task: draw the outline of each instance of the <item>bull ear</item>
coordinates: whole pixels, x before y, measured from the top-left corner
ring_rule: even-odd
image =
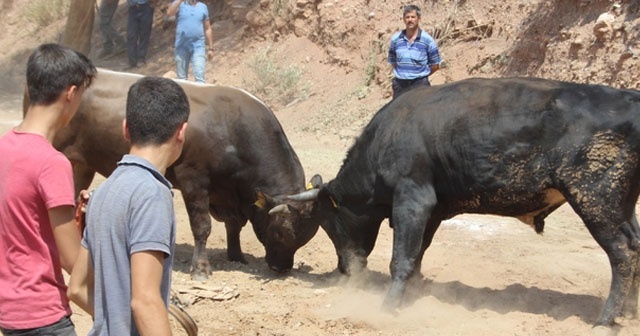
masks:
[[[336,199],[327,188],[322,188],[319,193],[318,198],[324,198],[326,197],[330,202],[333,208],[336,209],[341,208],[336,200]]]
[[[256,200],[254,203],[254,205],[261,209],[268,209],[272,207],[276,202],[269,196],[260,191],[260,190],[256,189]]]
[[[319,174],[315,174],[311,179],[307,185],[307,190],[314,189],[318,189],[323,186],[323,182],[322,178]]]

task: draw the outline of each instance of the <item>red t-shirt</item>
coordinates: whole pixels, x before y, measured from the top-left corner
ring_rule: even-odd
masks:
[[[25,329],[42,327],[56,322],[62,318],[71,314],[59,257],[47,210],[62,205],[74,205],[74,189],[71,165],[68,159],[54,148],[45,138],[39,135],[12,130],[0,139],[0,327],[7,329]]]

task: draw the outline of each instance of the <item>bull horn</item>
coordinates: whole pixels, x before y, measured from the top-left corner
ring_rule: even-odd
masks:
[[[309,201],[317,199],[318,194],[320,190],[321,189],[313,189],[305,191],[304,191],[294,195],[291,195],[287,196],[288,199],[296,201]]]
[[[268,213],[269,215],[273,215],[279,213],[288,213],[290,212],[288,206],[285,204],[281,204],[272,208]]]

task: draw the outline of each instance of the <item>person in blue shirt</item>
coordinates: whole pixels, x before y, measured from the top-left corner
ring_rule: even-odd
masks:
[[[388,61],[393,67],[394,78],[392,84],[394,100],[403,93],[417,86],[431,86],[428,77],[440,68],[441,60],[437,44],[433,38],[425,31],[420,28],[419,24],[421,16],[421,12],[420,8],[414,5],[408,5],[403,8],[403,22],[405,23],[406,29],[396,33],[392,36],[388,56]]]
[[[171,79],[150,76],[141,78],[130,87],[127,96],[125,116],[122,126],[123,134],[130,144],[129,153],[124,155],[113,172],[93,193],[89,199],[86,210],[86,226],[69,282],[68,297],[93,316],[94,324],[88,336],[129,335],[149,335],[158,336],[171,335],[168,311],[173,263],[175,252],[176,224],[173,200],[172,185],[165,176],[167,169],[180,157],[185,142],[188,117],[190,112],[188,99],[182,87]]]
[[[205,83],[205,64],[207,59],[211,60],[213,55],[213,33],[210,22],[208,9],[205,3],[195,0],[175,0],[170,6],[167,11],[167,16],[176,16],[176,27],[175,52],[176,71],[178,79],[187,79],[189,64],[191,63],[195,81]]]

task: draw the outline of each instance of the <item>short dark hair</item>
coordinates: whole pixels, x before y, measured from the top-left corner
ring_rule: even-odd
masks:
[[[409,5],[405,5],[403,8],[403,19],[405,15],[410,12],[414,12],[415,11],[419,19],[421,16],[421,12],[420,8],[416,5],[411,4]]]
[[[30,56],[28,60],[26,73],[27,85],[27,89],[30,105],[49,105],[55,102],[67,87],[74,86],[86,88],[90,86],[97,72],[96,68],[86,56],[70,48],[55,44],[50,43],[40,45]]]
[[[126,106],[126,120],[131,143],[139,145],[159,145],[168,141],[183,123],[187,121],[189,116],[189,103],[186,94],[180,85],[171,79],[159,77],[143,77],[137,81],[129,88]]]

